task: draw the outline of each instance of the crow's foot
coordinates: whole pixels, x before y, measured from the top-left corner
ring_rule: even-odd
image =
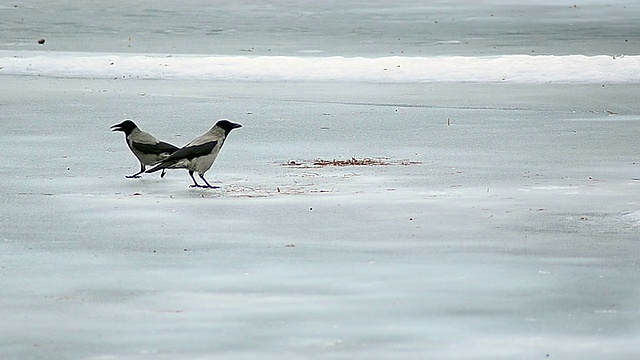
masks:
[[[218,189],[221,187],[217,186],[213,186],[209,185],[210,186],[204,185],[196,185],[192,184],[188,186],[191,188],[195,188],[212,189]]]

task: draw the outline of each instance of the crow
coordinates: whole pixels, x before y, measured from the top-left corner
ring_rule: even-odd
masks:
[[[128,178],[140,178],[140,176],[146,169],[147,165],[151,166],[157,164],[162,160],[166,158],[179,149],[179,148],[171,144],[159,140],[148,133],[141,131],[133,121],[125,119],[122,123],[111,126],[112,131],[120,131],[124,132],[127,145],[139,161],[141,166],[140,171],[133,175],[125,176]],[[164,177],[165,173],[163,170],[160,177]]]
[[[221,119],[208,131],[202,135],[196,138],[180,149],[176,151],[168,157],[160,161],[158,165],[146,171],[148,173],[152,173],[159,170],[170,169],[187,169],[194,183],[189,187],[219,188],[210,185],[204,175],[212,166],[226,138],[232,129],[243,127],[241,125],[225,119]],[[193,173],[196,172],[206,185],[199,185],[195,179]]]

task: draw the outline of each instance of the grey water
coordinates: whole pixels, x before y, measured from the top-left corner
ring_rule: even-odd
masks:
[[[354,56],[375,57],[395,55],[402,56],[483,56],[521,54],[568,55],[637,54],[640,47],[640,28],[636,25],[640,15],[640,3],[631,0],[615,1],[591,0],[575,2],[567,1],[527,1],[505,0],[479,1],[423,1],[417,0],[385,1],[343,0],[312,1],[306,0],[276,1],[162,0],[158,1],[118,0],[97,2],[24,0],[0,4],[0,50],[124,53],[319,56]],[[45,44],[37,43],[44,38]]]

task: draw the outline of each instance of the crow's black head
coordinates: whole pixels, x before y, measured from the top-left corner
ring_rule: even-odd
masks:
[[[215,126],[222,128],[225,132],[225,134],[228,134],[233,129],[242,127],[242,125],[237,123],[230,122],[229,120],[223,119],[217,122]]]
[[[112,131],[121,131],[125,133],[127,135],[131,134],[132,131],[137,128],[136,124],[132,121],[130,120],[126,120],[122,122],[122,123],[114,125],[111,127]]]

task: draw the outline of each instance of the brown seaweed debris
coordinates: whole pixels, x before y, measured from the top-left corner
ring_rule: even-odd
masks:
[[[345,160],[336,159],[328,160],[319,158],[312,161],[302,161],[302,162],[291,160],[285,164],[281,164],[284,166],[306,168],[315,167],[326,167],[333,166],[337,167],[354,166],[377,166],[400,165],[411,165],[420,164],[420,161],[400,160],[392,160],[388,158],[360,158],[352,157]]]
[[[332,159],[334,160],[315,159],[313,162],[313,165],[320,166],[361,166],[384,165],[390,165],[388,159],[380,159],[366,158],[358,159],[354,157],[349,158],[351,159],[341,160]]]

